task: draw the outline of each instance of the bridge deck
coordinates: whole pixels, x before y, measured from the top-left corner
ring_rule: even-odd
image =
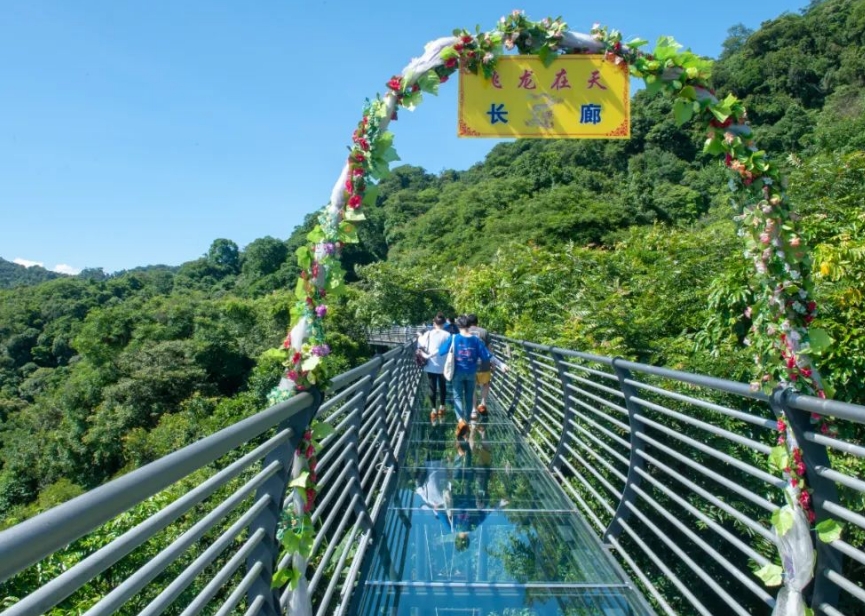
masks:
[[[441,421],[431,421],[426,397],[418,401],[411,421],[409,443],[397,485],[365,575],[358,612],[363,615],[420,616],[648,615],[653,613],[632,583],[627,579],[586,523],[575,513],[570,502],[503,410],[492,404],[488,416],[458,439],[453,410]]]

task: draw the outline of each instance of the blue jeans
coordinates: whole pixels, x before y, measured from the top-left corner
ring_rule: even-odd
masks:
[[[467,421],[471,412],[475,385],[475,373],[456,370],[452,381],[454,404],[458,420],[461,419]]]

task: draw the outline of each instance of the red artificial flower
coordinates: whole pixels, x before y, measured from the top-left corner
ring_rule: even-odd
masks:
[[[456,67],[457,63],[457,58],[451,57],[447,59],[446,59],[444,64],[446,68],[452,68]]]
[[[731,154],[726,152],[725,156],[725,160],[724,161],[725,165],[729,167],[731,164],[733,159]]]
[[[440,78],[440,83],[444,83],[448,80],[448,76],[446,75],[441,75]]]
[[[402,88],[402,79],[398,76],[394,76],[387,82],[387,87],[396,92],[400,92]]]
[[[345,190],[350,193],[353,191],[353,182],[350,178],[346,180],[345,185]]]
[[[353,155],[354,160],[357,162],[361,162],[365,161],[365,156],[363,152],[361,151],[356,151]]]
[[[473,37],[469,35],[464,35],[461,37],[461,41],[465,44],[469,44],[473,41]]]
[[[352,194],[348,201],[348,206],[352,209],[356,209],[361,206],[362,201],[362,197],[357,194]]]
[[[302,361],[302,356],[300,352],[295,352],[292,358],[292,363],[296,364]]]
[[[369,144],[366,138],[360,138],[357,142],[361,149],[365,151],[370,149],[369,148]]]
[[[363,176],[365,172],[363,168],[361,167],[354,167],[351,171],[354,176]]]
[[[812,300],[808,302],[806,306],[808,311],[812,312],[816,311],[816,302]]]
[[[398,119],[396,109],[392,114],[390,119],[391,121],[395,121]]]
[[[462,51],[464,47],[462,43],[456,43],[453,45],[453,49],[458,52]]]

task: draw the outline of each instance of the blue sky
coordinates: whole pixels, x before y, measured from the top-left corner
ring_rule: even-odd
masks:
[[[573,30],[587,32],[595,21],[653,41],[667,33],[699,54],[717,56],[729,27],[740,22],[752,29],[786,11],[797,12],[808,0],[727,0],[722,3],[673,0],[565,3],[533,0],[512,5],[490,0],[384,3],[319,0],[290,1],[152,0],[148,2],[5,0],[0,17],[0,255],[6,259],[41,263],[50,269],[102,267],[108,272],[156,263],[175,265],[202,256],[215,238],[230,238],[242,248],[254,239],[268,235],[285,239],[306,214],[324,205],[342,165],[365,98],[374,96],[428,41],[450,33],[456,27],[491,29],[502,14],[521,8],[532,19],[561,15]],[[465,140],[456,138],[456,80],[412,113],[404,112],[392,126],[401,160],[434,171],[466,168],[482,159],[496,140]]]

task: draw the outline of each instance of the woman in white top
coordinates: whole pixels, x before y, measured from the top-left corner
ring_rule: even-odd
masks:
[[[431,419],[433,419],[437,413],[439,417],[443,417],[445,413],[446,388],[447,384],[443,371],[446,357],[439,354],[440,347],[449,337],[449,333],[443,329],[446,321],[442,313],[438,313],[433,320],[433,327],[418,338],[417,347],[427,360],[424,369],[428,376],[430,391],[430,398],[432,406]],[[437,391],[439,403],[438,410],[436,411]]]

